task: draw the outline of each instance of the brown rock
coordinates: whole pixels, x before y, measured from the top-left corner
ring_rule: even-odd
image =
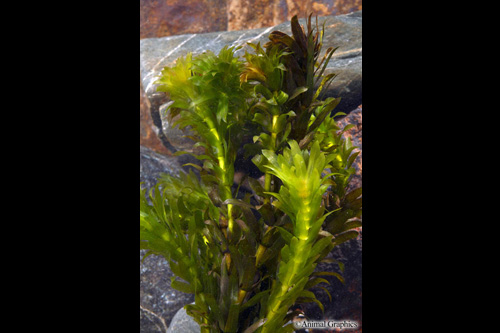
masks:
[[[140,39],[192,33],[197,33],[219,31],[223,31],[227,30],[227,8],[225,0],[155,0],[140,0]]]
[[[140,0],[140,39],[183,34],[222,31],[243,30],[273,26],[290,20],[295,14],[302,18],[311,13],[315,16],[339,15],[354,12],[362,9],[362,0],[253,0]]]
[[[147,147],[158,153],[165,155],[171,155],[171,153],[165,146],[158,137],[157,134],[159,130],[154,124],[151,117],[150,108],[150,103],[144,91],[141,80],[140,89],[140,145]]]
[[[352,177],[350,182],[348,191],[358,187],[362,187],[362,104],[360,106],[341,119],[338,120],[337,124],[340,128],[344,128],[348,124],[352,124],[356,125],[344,133],[344,137],[349,137],[352,143],[352,145],[358,147],[353,151],[355,152],[359,151],[360,153],[357,157],[352,166],[356,169],[356,173]]]
[[[324,0],[320,1],[308,0],[304,1],[300,0],[227,0],[227,6],[228,30],[240,30],[267,27],[279,24],[289,20],[295,15],[302,18],[311,13],[315,16],[322,16],[346,14],[352,12],[357,11],[362,9],[362,0],[342,0],[338,1],[332,0]]]

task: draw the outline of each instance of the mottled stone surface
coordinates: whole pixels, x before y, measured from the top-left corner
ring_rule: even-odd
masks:
[[[172,153],[165,145],[160,139],[164,136],[161,131],[154,123],[151,115],[149,99],[146,97],[141,81],[140,88],[140,145],[151,149],[155,151],[164,155],[171,155]]]
[[[238,31],[231,31],[215,33],[181,35],[161,38],[152,38],[140,40],[140,66],[142,82],[146,95],[150,102],[151,117],[156,127],[162,129],[160,136],[166,137],[166,144],[169,149],[173,146],[182,145],[184,150],[189,147],[190,141],[181,137],[181,133],[167,122],[163,111],[168,100],[164,93],[156,92],[155,82],[164,66],[172,66],[177,58],[191,52],[196,55],[208,50],[218,53],[222,47],[227,45],[244,47],[235,54],[243,55],[245,50],[251,49],[246,45],[247,42],[262,43],[268,42],[268,34],[276,29],[291,35],[290,23],[286,22],[279,25],[267,28]],[[320,25],[326,20],[323,53],[330,46],[339,47],[329,62],[324,74],[336,73],[337,77],[332,82],[328,89],[320,97],[341,97],[342,101],[335,110],[349,113],[362,103],[362,73],[361,69],[362,61],[362,11],[345,15],[333,16],[317,18]],[[305,20],[301,20],[302,25]]]
[[[362,0],[202,0],[140,0],[140,39],[185,34],[207,32],[240,30],[260,28],[272,26],[288,21],[295,15],[302,17],[309,13],[320,16],[347,14],[362,9]]]
[[[176,312],[185,305],[194,301],[194,295],[180,292],[170,287],[172,273],[166,260],[162,257],[151,255],[146,258],[140,265],[141,272],[140,291],[140,296],[141,332],[165,332]],[[145,251],[140,251],[141,260]]]
[[[304,17],[305,13],[315,16],[324,16],[345,14],[361,10],[363,5],[361,0],[299,0],[227,0],[228,22],[228,30],[235,30],[252,29],[273,26],[288,21],[295,15],[299,17]]]
[[[214,31],[223,31],[227,30],[227,0],[140,0],[140,38],[160,37],[174,35],[190,33],[198,33]]]
[[[168,157],[155,152],[147,147],[140,146],[140,181],[144,183],[145,188],[152,188],[156,184],[156,180],[161,173],[167,173],[176,176],[182,171],[181,163],[177,157]]]
[[[358,147],[352,152],[359,152],[360,153],[357,157],[352,166],[356,169],[356,173],[352,177],[350,182],[348,191],[358,187],[362,187],[362,104],[352,111],[346,116],[338,120],[337,124],[340,128],[344,128],[346,125],[351,124],[356,125],[344,133],[344,137],[349,137],[353,146]]]
[[[194,301],[194,296],[183,293],[173,289],[170,286],[170,279],[173,275],[165,259],[162,257],[152,255],[145,258],[145,259],[140,265],[140,320],[141,332],[160,332],[165,333],[168,326],[171,320],[175,314],[181,307]],[[145,188],[150,189],[156,184],[156,180],[161,173],[168,173],[177,176],[182,169],[178,160],[174,157],[167,157],[141,146],[140,149],[140,181],[144,183]],[[141,261],[144,258],[145,251],[141,249],[140,254]]]

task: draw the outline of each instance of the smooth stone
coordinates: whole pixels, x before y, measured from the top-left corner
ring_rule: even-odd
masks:
[[[168,328],[167,333],[176,333],[180,332],[185,333],[200,333],[200,327],[198,323],[190,316],[186,312],[184,308],[180,308],[173,318]]]

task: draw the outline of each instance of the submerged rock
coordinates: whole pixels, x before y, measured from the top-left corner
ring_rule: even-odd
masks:
[[[200,333],[200,328],[199,324],[195,322],[193,318],[187,314],[184,308],[181,308],[175,315],[171,322],[170,326],[168,328],[167,333],[175,333],[179,332],[186,333]]]
[[[146,251],[140,249],[140,258],[142,262],[140,264],[140,312],[141,332],[160,332],[165,333],[170,322],[177,311],[186,304],[190,303],[194,300],[194,296],[177,291],[170,286],[171,281],[170,278],[174,275],[170,269],[167,261],[162,257],[153,255],[149,256],[143,260]],[[174,175],[178,174],[183,171],[176,157],[167,157],[141,146],[140,149],[140,181],[143,182],[143,188],[150,189],[156,185],[156,180],[162,172]]]

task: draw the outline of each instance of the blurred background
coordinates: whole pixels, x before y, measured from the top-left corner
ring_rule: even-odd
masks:
[[[315,16],[321,16],[345,14],[362,9],[362,0],[140,0],[140,38],[160,37],[183,34],[252,29],[273,26],[288,21],[296,14],[301,18],[305,17],[305,13],[311,13]]]
[[[184,34],[253,29],[273,26],[288,21],[296,14],[301,19],[311,12],[315,16],[340,15],[362,10],[362,0],[140,0],[140,39],[170,36]],[[140,93],[141,98],[140,105],[141,120],[140,135],[140,144],[153,150],[163,155],[171,155],[170,151],[166,148],[158,138],[150,114],[148,101],[146,97],[141,82]]]

